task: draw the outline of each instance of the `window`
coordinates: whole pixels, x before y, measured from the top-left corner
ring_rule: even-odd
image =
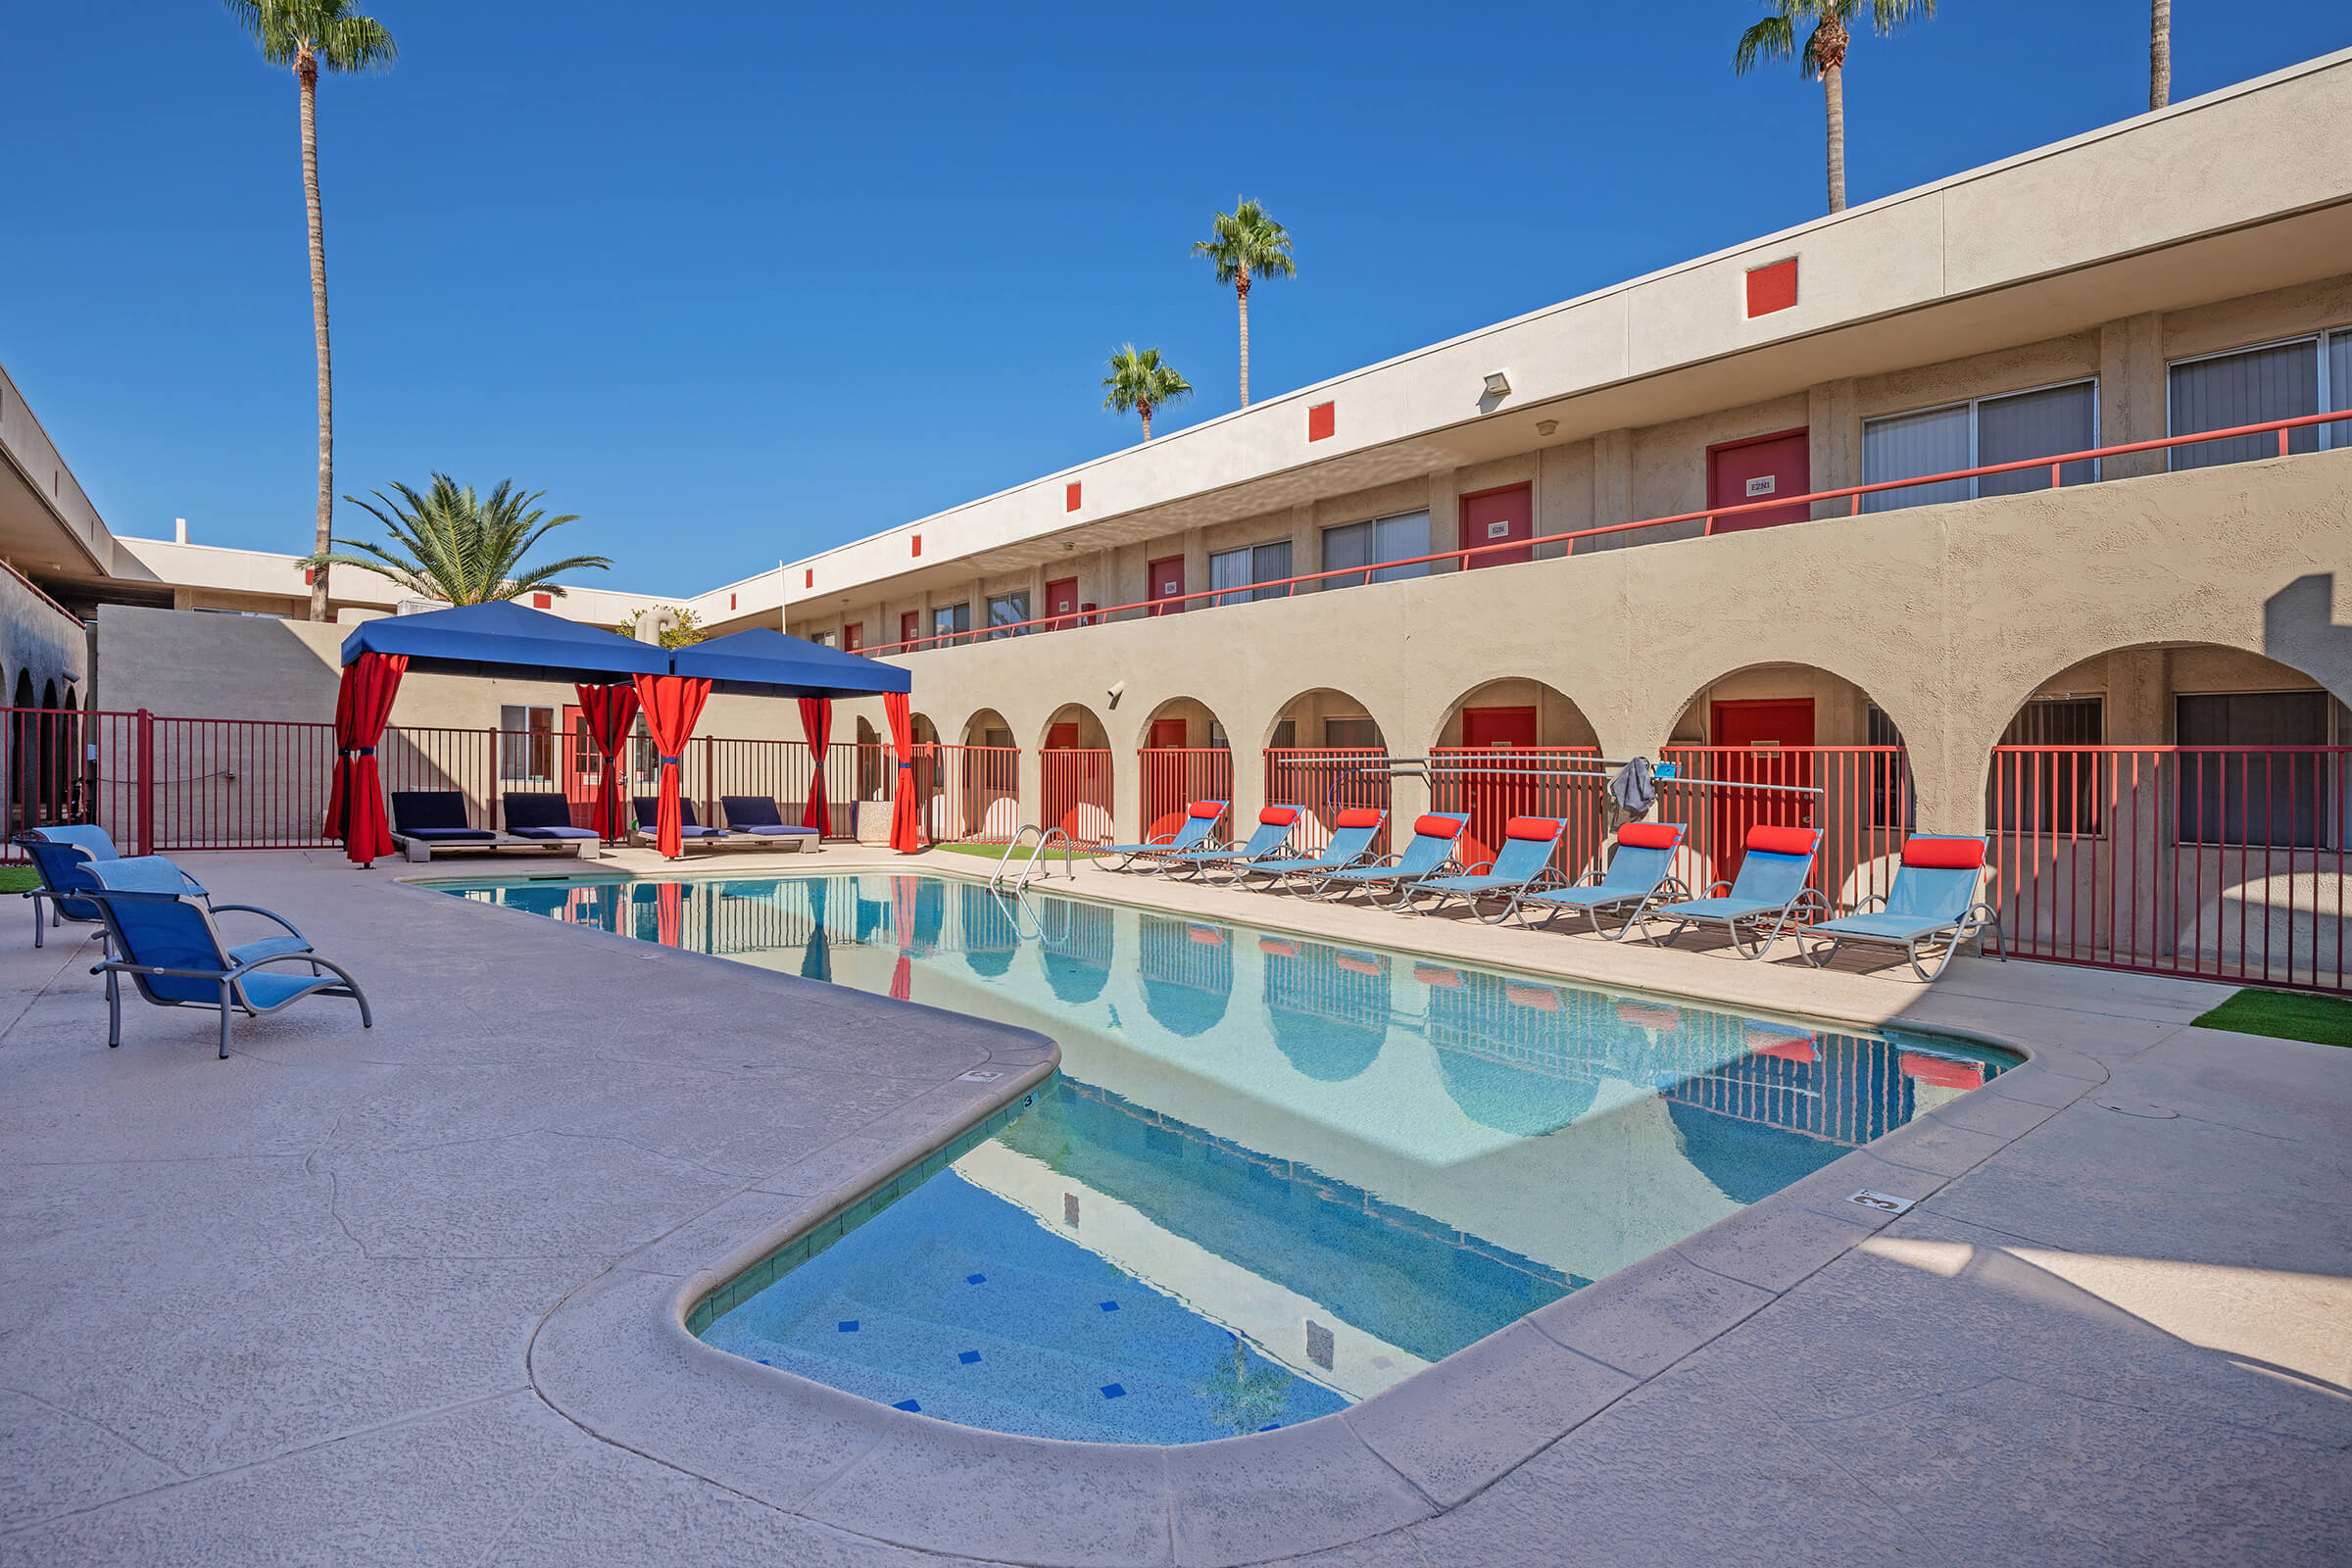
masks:
[[[829,630],[819,630],[807,633],[808,640],[819,647],[831,647],[833,643],[833,633]]]
[[[2169,432],[2176,436],[2352,408],[2352,328],[2329,333],[2174,363],[2168,368]],[[2279,452],[2276,433],[2260,433],[2170,449],[2170,466],[2177,470],[2273,457]],[[2352,444],[2352,421],[2342,425],[2307,426],[2288,431],[2288,451],[2298,454]]]
[[[1292,750],[1297,748],[1297,720],[1286,717],[1277,723],[1268,749],[1275,750]]]
[[[1322,538],[1325,570],[1338,571],[1355,567],[1379,567],[1384,563],[1414,560],[1430,553],[1430,514],[1424,511],[1325,529]],[[1430,567],[1424,560],[1411,564],[1368,571],[1362,577],[1326,579],[1326,586],[1337,587],[1418,578],[1427,575]]]
[[[584,781],[593,782],[601,778],[603,755],[595,743],[586,714],[581,714],[575,718],[570,739],[572,773]]]
[[[994,639],[1024,634],[1028,628],[1022,624],[1029,620],[1029,594],[1025,590],[992,596],[988,600],[989,638]]]
[[[2176,738],[2181,748],[2232,748],[2227,751],[2183,751],[2180,754],[2179,837],[2180,843],[2249,847],[2317,848],[2323,845],[2330,799],[2339,788],[2341,763],[2331,753],[2318,750],[2242,750],[2246,748],[2328,748],[2333,703],[2324,691],[2180,695],[2176,700]]]
[[[2084,380],[1867,420],[1863,428],[1863,477],[1866,485],[2089,449],[2096,445],[2096,380]],[[2049,487],[2048,469],[2033,468],[1871,493],[1863,497],[1863,511],[1874,513],[1979,497],[2021,493]],[[2061,479],[2069,486],[2098,478],[2096,459],[2065,465]]]
[[[1379,749],[1384,744],[1376,722],[1368,716],[1327,718],[1324,722],[1324,746],[1333,749]]]
[[[1209,555],[1209,587],[1213,590],[1245,588],[1257,583],[1280,582],[1292,575],[1292,545],[1286,540]],[[1241,593],[1221,593],[1210,603],[1222,605],[1287,597],[1292,590],[1287,585]]]
[[[1873,748],[1892,748],[1898,755],[1873,755],[1871,764],[1874,827],[1900,827],[1906,833],[1916,831],[1916,802],[1904,739],[1895,721],[1875,704],[1870,704],[1866,715],[1866,743]]]
[[[967,639],[970,628],[970,607],[968,603],[932,608],[932,635],[935,640],[933,646],[948,646]]]
[[[2102,759],[2098,752],[2062,750],[2103,745],[2103,696],[2032,698],[2013,719],[1997,745],[2022,750],[1995,753],[1987,803],[1987,819],[1998,831],[2054,834],[2095,834],[2100,830],[2097,808]]]
[[[547,781],[554,777],[555,732],[555,710],[545,707],[501,706],[500,777],[506,781]]]

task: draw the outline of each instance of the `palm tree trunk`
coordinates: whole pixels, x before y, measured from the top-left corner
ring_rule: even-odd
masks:
[[[2171,0],[2151,0],[2150,68],[2150,90],[2149,107],[2151,111],[2165,108],[2169,104],[2171,74]]]
[[[1151,424],[1152,415],[1151,404],[1139,401],[1137,405],[1142,420],[1144,440],[1148,443],[1152,438],[1152,428]]]
[[[307,49],[298,58],[295,69],[300,86],[300,113],[304,183],[307,206],[316,354],[318,453],[316,551],[322,555],[332,547],[332,506],[333,502],[331,370],[321,206],[318,183],[315,109],[317,67],[315,58]],[[315,622],[328,619],[328,567],[323,563],[314,567],[309,617]]]
[[[1841,67],[1831,67],[1822,73],[1826,104],[1829,211],[1834,215],[1846,209],[1845,147],[1845,131]]]
[[[1250,403],[1249,378],[1250,349],[1250,335],[1248,303],[1250,283],[1246,269],[1237,279],[1237,296],[1239,304],[1239,355],[1240,406],[1246,409]]]

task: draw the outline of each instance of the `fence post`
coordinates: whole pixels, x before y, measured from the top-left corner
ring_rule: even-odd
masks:
[[[137,842],[140,855],[154,855],[157,850],[154,811],[154,773],[153,719],[151,712],[143,708],[135,713],[136,736],[135,753]]]
[[[702,823],[707,826],[717,825],[720,819],[717,813],[717,797],[719,792],[715,760],[715,737],[705,735],[705,798],[702,804]]]

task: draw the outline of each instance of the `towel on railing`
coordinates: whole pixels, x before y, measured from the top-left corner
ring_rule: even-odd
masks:
[[[1651,765],[1645,757],[1636,756],[1610,780],[1609,793],[1616,803],[1630,817],[1639,817],[1648,811],[1656,800],[1657,790]]]

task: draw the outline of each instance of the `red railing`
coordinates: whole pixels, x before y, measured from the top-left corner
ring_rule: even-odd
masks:
[[[2352,986],[2346,927],[2352,899],[2346,845],[2352,834],[2352,747],[1998,747],[1989,769],[1986,809],[1992,836],[1992,899],[2016,953],[2062,961],[2279,987],[2340,991]]]
[[[1524,815],[1564,819],[1568,825],[1550,863],[1571,881],[1597,865],[1603,834],[1603,778],[1575,775],[1596,772],[1597,750],[1585,747],[1516,747],[1507,749],[1441,748],[1432,750],[1431,810],[1468,812],[1469,818],[1457,856],[1465,865],[1492,861],[1504,843],[1507,820]]]
[[[1825,833],[1810,883],[1839,913],[1889,890],[1915,812],[1907,760],[1901,747],[1683,747],[1665,748],[1659,761],[1676,765],[1677,779],[1663,782],[1654,817],[1688,824],[1687,844],[1678,855],[1677,872],[1697,896],[1713,881],[1735,879],[1748,829],[1761,825],[1814,826]]]
[[[1864,497],[2013,472],[2047,469],[2051,489],[2061,486],[2066,466],[2107,459],[2202,445],[2276,432],[2278,456],[2286,457],[2295,431],[2334,423],[2352,429],[2352,412],[2339,411],[1877,482],[1562,532],[1499,544],[1465,547],[1389,562],[1299,574],[1238,588],[1217,588],[1107,607],[1083,617],[1085,625],[1161,615],[1248,599],[1286,598],[1303,589],[1355,587],[1377,576],[1421,575],[1440,566],[1464,569],[1486,557],[1490,565],[1525,561],[1538,552],[1557,547],[1558,555],[1574,554],[1579,541],[1605,539],[1642,530],[1701,524],[1702,535],[1715,535],[1719,519],[1845,501],[1848,515],[1860,515]],[[1076,617],[1049,616],[992,626],[973,632],[881,645],[860,651],[873,657],[1062,629]]]
[[[1049,829],[1057,827],[1079,846],[1110,843],[1114,836],[1112,753],[1106,749],[1049,748],[1039,752],[1042,805],[1040,824]]]
[[[1141,822],[1147,840],[1180,825],[1189,803],[1201,800],[1232,801],[1234,775],[1231,751],[1224,748],[1144,748],[1138,754],[1140,787]],[[1233,838],[1246,839],[1249,831],[1228,813],[1227,826]]]
[[[1329,840],[1338,812],[1348,808],[1367,808],[1389,810],[1393,800],[1389,775],[1365,770],[1387,766],[1389,754],[1380,748],[1268,748],[1263,755],[1265,803],[1303,806],[1314,819],[1294,836],[1293,843],[1304,853],[1319,851]],[[1376,854],[1389,854],[1394,823],[1384,823],[1371,845]]]
[[[1009,842],[1022,826],[1018,793],[1019,748],[931,745],[915,747],[916,789],[928,802],[923,818],[926,835],[935,842]]]

